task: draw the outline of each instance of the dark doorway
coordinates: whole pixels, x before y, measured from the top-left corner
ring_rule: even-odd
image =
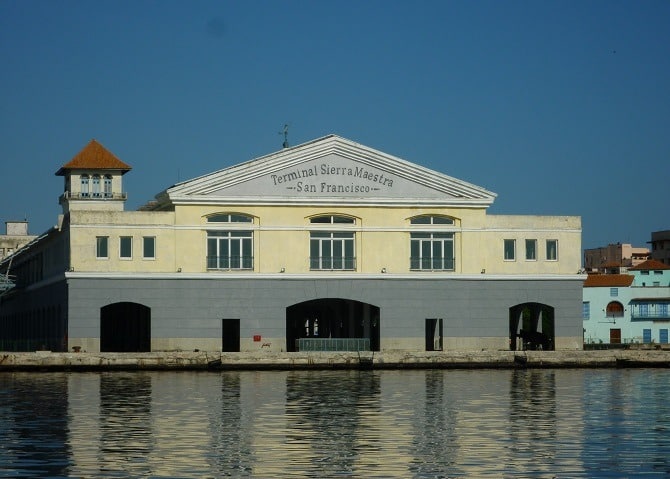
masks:
[[[240,352],[240,319],[224,319],[222,321],[222,352]]]
[[[443,351],[443,318],[427,318],[425,321],[425,345],[426,351]]]
[[[554,315],[554,308],[548,305],[540,303],[524,303],[509,308],[509,328],[510,334],[509,341],[511,350],[555,350]]]
[[[100,352],[149,352],[151,348],[151,309],[143,305],[130,302],[121,302],[111,304],[101,308],[100,319]]]
[[[370,304],[357,301],[337,298],[327,298],[308,301],[292,305],[286,309],[286,331],[287,351],[296,351],[296,340],[303,338],[368,338],[370,342],[370,350],[379,352],[380,342],[380,308]]]

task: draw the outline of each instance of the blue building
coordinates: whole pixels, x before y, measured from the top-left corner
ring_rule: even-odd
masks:
[[[632,343],[669,344],[670,314],[670,266],[655,260],[648,260],[628,270],[628,274],[589,275],[584,284],[583,305],[584,344],[628,344]]]

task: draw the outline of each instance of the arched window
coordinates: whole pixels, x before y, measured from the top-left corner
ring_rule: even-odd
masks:
[[[436,215],[421,215],[410,218],[410,224],[415,225],[454,225],[454,219],[446,216]]]
[[[321,215],[310,218],[310,223],[315,224],[355,224],[355,219],[351,217],[340,215]]]
[[[220,229],[207,231],[207,268],[211,270],[246,270],[253,269],[253,231],[232,228],[224,231]],[[245,214],[235,213],[217,213],[207,217],[207,223],[212,225],[219,224],[225,224],[232,225],[237,223],[246,224],[253,223],[253,217]]]
[[[339,231],[334,228],[321,229],[310,232],[310,270],[356,270],[355,246],[355,233],[351,231]],[[355,225],[355,218],[343,215],[321,215],[310,218],[311,225],[337,225],[346,228],[346,225]]]
[[[218,213],[207,217],[207,223],[253,223],[253,217],[247,215],[235,213]]]
[[[89,175],[85,174],[80,176],[80,186],[81,184],[80,193],[81,197],[85,197],[83,198],[89,197]]]
[[[454,239],[454,232],[444,231],[432,227],[424,231],[410,232],[410,269],[422,271],[451,271],[455,270]],[[436,215],[421,215],[410,218],[410,223],[413,227],[428,226],[454,225],[454,221],[451,217]]]
[[[624,308],[621,302],[613,301],[607,304],[606,311],[606,317],[623,317],[624,313]]]

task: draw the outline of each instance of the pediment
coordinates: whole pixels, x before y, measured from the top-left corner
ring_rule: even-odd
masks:
[[[495,198],[495,194],[480,187],[451,177],[336,136],[332,135],[215,172],[174,186],[165,192],[171,202],[222,202],[241,201],[253,203],[290,202],[364,204],[368,203],[405,204],[427,203],[445,205],[456,205],[489,206]]]

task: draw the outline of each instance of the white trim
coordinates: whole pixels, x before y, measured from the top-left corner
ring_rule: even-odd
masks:
[[[455,274],[447,272],[424,273],[418,272],[413,274],[405,273],[401,274],[385,273],[368,274],[364,273],[329,271],[314,273],[257,273],[249,271],[243,273],[237,272],[224,272],[212,271],[205,273],[124,273],[65,272],[66,279],[177,279],[218,280],[238,280],[242,279],[263,280],[271,279],[302,280],[421,280],[428,281],[435,280],[474,281],[562,281],[571,280],[584,282],[587,276],[583,274],[565,275],[506,275],[484,274]]]
[[[233,223],[227,224],[209,223],[185,225],[161,225],[141,224],[141,225],[98,223],[94,224],[73,224],[69,226],[73,229],[143,229],[176,230],[215,230],[225,225],[224,229],[237,229],[236,225],[240,225],[240,229],[259,231],[308,231],[317,224],[309,224],[290,226],[273,225],[269,226],[245,223]],[[534,228],[507,229],[499,228],[472,228],[449,225],[414,225],[403,227],[369,227],[358,225],[337,224],[343,226],[363,232],[388,232],[429,231],[460,232],[495,233],[544,233],[548,232],[555,233],[582,233],[581,229]],[[325,226],[331,227],[333,225],[325,224]]]

